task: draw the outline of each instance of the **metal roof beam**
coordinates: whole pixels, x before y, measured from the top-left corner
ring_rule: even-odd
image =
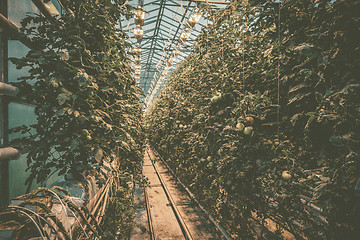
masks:
[[[154,59],[160,61],[161,61],[161,58],[155,56],[160,56],[157,54],[154,56],[153,57]],[[146,68],[146,67],[145,66],[145,68]]]
[[[182,17],[183,14],[180,13],[175,11],[174,10],[170,8],[166,8],[166,10],[178,15],[180,17]],[[171,19],[175,21],[177,20],[173,19]]]
[[[168,41],[168,38],[160,37],[154,37],[156,38],[152,37],[143,37],[143,39],[148,39],[152,40],[153,39],[161,41]],[[189,40],[185,40],[188,41],[194,41],[197,39],[187,39]]]
[[[158,15],[157,18],[157,19],[154,31],[153,37],[157,36],[160,25],[161,19],[161,15],[162,17],[165,7],[164,9],[163,3],[164,5],[164,0],[161,0],[161,2]],[[147,67],[150,60],[150,56],[152,51],[150,48],[150,50],[147,60],[146,67]],[[154,39],[152,39],[152,42],[150,47],[151,49],[152,48],[154,41]]]
[[[158,4],[155,2],[159,2],[161,0],[155,0],[150,2],[149,0],[148,3],[147,3],[142,6],[147,6],[153,4]]]
[[[187,49],[184,49],[180,51],[183,52],[195,52]],[[153,50],[155,50],[160,51],[164,49],[160,48],[153,48]],[[173,49],[168,49],[169,52],[172,52],[174,50],[178,50],[175,48],[171,48]],[[142,50],[148,50],[151,48],[142,48]]]
[[[217,4],[228,4],[231,2],[227,2],[219,0],[181,0],[184,1],[195,2],[202,3]]]
[[[166,6],[169,7],[179,7],[182,5],[178,4],[170,4],[166,3]],[[155,3],[153,4],[160,5],[156,3]],[[190,7],[194,7],[196,6],[192,6]]]
[[[183,22],[185,18],[190,6],[191,6],[191,2],[189,2],[184,14],[183,13],[182,18],[180,22],[181,23]],[[172,41],[171,42],[170,46],[167,48],[170,49],[173,43],[180,28],[182,24],[178,24],[180,25],[178,26]],[[148,59],[149,61],[149,58]]]
[[[164,19],[162,20],[171,26],[176,28],[177,26],[172,23],[169,22]],[[165,15],[164,14],[164,18],[166,18],[172,21],[173,21],[173,19]]]
[[[156,20],[157,16],[153,16],[149,18],[147,18],[144,22],[144,26],[146,26],[155,22],[156,22]],[[132,24],[135,25],[135,23]]]

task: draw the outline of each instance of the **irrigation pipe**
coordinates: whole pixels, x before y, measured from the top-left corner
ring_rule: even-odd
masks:
[[[39,219],[40,219],[50,226],[53,230],[55,233],[59,233],[58,232],[55,228],[52,223],[51,223],[46,219],[39,214],[34,211],[33,211],[30,209],[23,207],[17,206],[13,206],[11,205],[7,207],[10,209],[12,209],[16,211],[20,210],[27,211],[33,214]],[[42,228],[44,228],[43,225]],[[44,231],[45,233],[47,232],[45,231]],[[48,235],[47,233],[46,235]]]
[[[56,197],[59,201],[63,207],[66,215],[67,217],[67,210],[62,200],[57,193],[49,189],[47,189],[45,190],[51,193],[56,196]],[[74,212],[69,208],[70,211],[76,220],[79,224],[81,228],[85,234],[88,239],[89,237],[86,232],[80,221]],[[70,227],[70,233],[69,231],[71,238],[72,236],[72,234],[71,229]]]
[[[36,227],[39,233],[42,240],[46,240],[45,239],[39,226],[33,218],[27,213],[22,210],[18,209],[14,210],[28,217],[33,223]]]

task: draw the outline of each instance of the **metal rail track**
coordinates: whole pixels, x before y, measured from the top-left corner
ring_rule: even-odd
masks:
[[[193,240],[193,239],[188,228],[175,203],[175,202],[172,197],[170,192],[167,187],[164,180],[163,179],[152,159],[147,149],[146,152],[149,158],[160,181],[160,183],[169,201],[171,207],[174,213],[178,223],[182,231],[183,235],[186,240]],[[147,193],[145,192],[144,191],[145,195],[146,206],[148,214],[149,230],[150,234],[150,238],[155,240],[156,238],[152,225],[152,222],[149,207],[149,202],[147,198]]]
[[[205,214],[206,216],[211,222],[222,236],[224,239],[229,240],[233,240],[230,236],[226,231],[211,215],[199,202],[195,197],[193,193],[178,179],[172,170],[163,159],[159,153],[154,149],[152,147],[152,149],[155,154],[156,151],[156,154],[167,169],[176,180],[182,187],[186,192],[187,194],[197,205]],[[163,179],[152,159],[147,149],[146,152],[148,156],[151,161],[157,175],[168,199],[178,221],[180,227],[186,240],[191,240],[193,239],[189,230],[185,223],[185,222],[180,213],[170,193],[165,184]]]
[[[152,221],[150,208],[148,196],[146,188],[146,186],[143,186],[144,196],[145,203],[147,215],[148,225],[149,232],[150,238],[151,240],[155,240],[155,233],[153,227]]]

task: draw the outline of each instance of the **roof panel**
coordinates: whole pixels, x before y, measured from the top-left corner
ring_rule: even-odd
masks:
[[[202,27],[206,26],[207,22],[202,18],[195,26],[191,32],[191,35],[182,46],[179,42],[179,37],[185,27],[190,16],[199,2],[205,2],[205,0],[194,0],[190,1],[184,0],[130,0],[129,3],[132,7],[142,6],[146,12],[144,22],[142,28],[144,32],[143,39],[139,40],[135,39],[133,30],[136,28],[134,19],[127,20],[123,17],[121,20],[122,29],[129,35],[131,43],[142,48],[141,59],[141,70],[139,86],[141,87],[149,100],[157,95],[157,92],[153,92],[149,91],[150,88],[160,90],[166,83],[166,76],[160,87],[159,78],[173,50],[178,49],[182,52],[173,63],[175,65],[195,50],[191,48]],[[220,8],[227,6],[222,4],[216,4],[211,7]],[[212,0],[211,2],[231,2],[228,0]]]

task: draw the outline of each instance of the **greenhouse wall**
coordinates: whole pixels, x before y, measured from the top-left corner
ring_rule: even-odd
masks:
[[[9,134],[8,130],[14,127],[36,123],[36,116],[34,112],[35,107],[18,99],[0,95],[0,139],[1,137],[0,147],[7,147],[10,140],[16,138],[20,134]],[[29,186],[25,185],[25,181],[30,174],[26,172],[27,164],[26,154],[22,154],[18,159],[2,161],[0,168],[0,206],[6,206],[11,198],[21,195],[39,186],[33,183]],[[1,74],[1,82],[8,83],[15,83],[19,77],[26,76],[28,72],[27,68],[16,69],[16,66],[7,59],[13,57],[18,58],[26,56],[30,49],[21,42],[8,35],[8,29],[1,27],[0,38],[1,43],[0,48],[1,54],[0,58],[1,66],[0,70]],[[17,27],[21,28],[21,21],[27,14],[39,14],[40,12],[36,5],[32,1],[26,0],[9,0],[1,2],[1,14]],[[55,0],[51,1],[59,12],[61,12],[61,5]],[[47,182],[50,184],[58,179],[58,177],[54,177]]]

